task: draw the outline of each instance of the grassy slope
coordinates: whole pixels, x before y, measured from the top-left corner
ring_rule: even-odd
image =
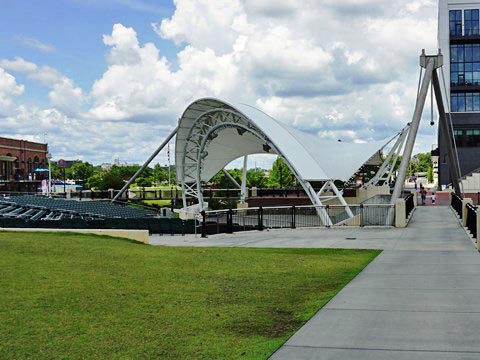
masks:
[[[150,247],[113,238],[70,234],[0,233],[0,358],[172,358],[265,358],[275,350],[377,255],[377,251],[313,249],[243,249],[221,248],[178,248]]]
[[[143,204],[144,203],[147,205],[156,205],[168,207],[171,205],[171,200],[143,200]]]

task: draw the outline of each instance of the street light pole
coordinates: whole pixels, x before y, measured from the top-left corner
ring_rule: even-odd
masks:
[[[49,180],[48,184],[47,193],[48,197],[51,197],[51,162],[52,156],[50,152],[47,152],[46,157],[48,161],[49,171]]]

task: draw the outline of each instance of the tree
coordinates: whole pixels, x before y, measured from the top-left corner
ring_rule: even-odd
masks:
[[[63,171],[60,167],[57,162],[53,162],[53,160],[50,165],[52,179],[58,179],[63,178]]]
[[[157,184],[160,184],[165,181],[168,181],[168,170],[166,170],[158,163],[154,166],[153,171],[154,182]]]
[[[235,187],[235,186],[229,178],[225,175],[223,171],[220,171],[209,181],[210,185],[215,188],[220,189],[227,189]],[[238,169],[231,169],[226,171],[240,184],[241,182],[242,171]]]
[[[69,177],[74,178],[72,179],[80,180],[86,183],[89,177],[90,178],[94,173],[94,166],[87,162],[83,163],[84,162],[79,162],[74,164],[73,164],[69,170]]]
[[[104,190],[112,189],[119,190],[124,186],[125,182],[124,180],[128,180],[129,177],[122,167],[113,166],[109,171],[107,171],[102,174],[101,189]]]
[[[95,174],[89,178],[88,177],[86,189],[87,188],[90,189],[103,189],[103,176],[104,172],[100,173]]]
[[[227,188],[227,187],[230,182],[230,181],[223,172],[224,171],[220,171],[212,178],[211,178],[209,182],[211,187],[214,188],[220,189],[221,188]]]
[[[419,153],[413,156],[410,162],[409,166],[409,170],[414,174],[418,172],[425,172],[425,174],[432,165],[431,156],[431,152],[426,152],[428,153]]]
[[[281,188],[293,186],[295,183],[295,179],[291,171],[281,157],[277,157],[277,158],[273,164],[272,169],[269,174],[268,185],[272,187],[279,187]]]
[[[153,181],[153,177],[142,177],[144,176],[137,178],[135,182],[137,186],[142,187],[147,187],[151,186]]]
[[[264,170],[260,169],[251,169],[247,171],[247,186],[250,187],[254,187],[261,188],[266,186],[267,178],[266,179]]]
[[[427,180],[429,183],[433,183],[434,180],[433,171],[432,167],[429,167],[427,171]]]
[[[125,166],[120,167],[115,165],[108,171],[103,171],[92,176],[88,178],[88,187],[103,190],[113,189],[118,190],[122,188],[127,180],[131,178],[135,172],[139,169],[139,166]],[[146,168],[144,174],[151,177],[152,172],[151,168],[149,173]]]

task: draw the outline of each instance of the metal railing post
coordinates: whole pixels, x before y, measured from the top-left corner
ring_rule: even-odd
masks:
[[[226,232],[230,234],[233,233],[233,210],[230,208],[227,213],[227,230]]]
[[[294,229],[296,228],[296,210],[295,206],[292,206],[291,209],[291,228]]]
[[[329,208],[330,208],[328,204],[326,205],[325,206],[325,210],[328,218],[330,218],[330,213]],[[326,227],[329,228],[330,228],[330,226],[328,222],[325,222]]]
[[[360,204],[360,227],[363,227],[364,225],[364,204]]]
[[[260,206],[258,210],[258,230],[261,231],[263,230],[263,208]]]
[[[202,227],[201,236],[202,238],[206,238],[207,237],[206,224],[206,212],[204,210],[201,212],[202,218]]]

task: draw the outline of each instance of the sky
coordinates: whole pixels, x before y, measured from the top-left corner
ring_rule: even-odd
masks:
[[[132,163],[142,163],[171,131],[188,104],[201,97],[216,97],[227,101],[248,103],[259,108],[278,120],[319,137],[364,142],[389,138],[409,122],[413,113],[419,73],[418,57],[423,47],[430,53],[436,53],[437,1],[427,0],[101,0],[50,0],[34,1],[0,0],[0,136],[18,138],[49,143],[53,159],[79,159],[97,164],[118,159]],[[436,127],[430,127],[430,106],[427,102],[414,153],[430,151],[436,143]],[[256,156],[249,165],[266,166],[270,159]],[[154,162],[167,163],[167,154],[164,150]]]

